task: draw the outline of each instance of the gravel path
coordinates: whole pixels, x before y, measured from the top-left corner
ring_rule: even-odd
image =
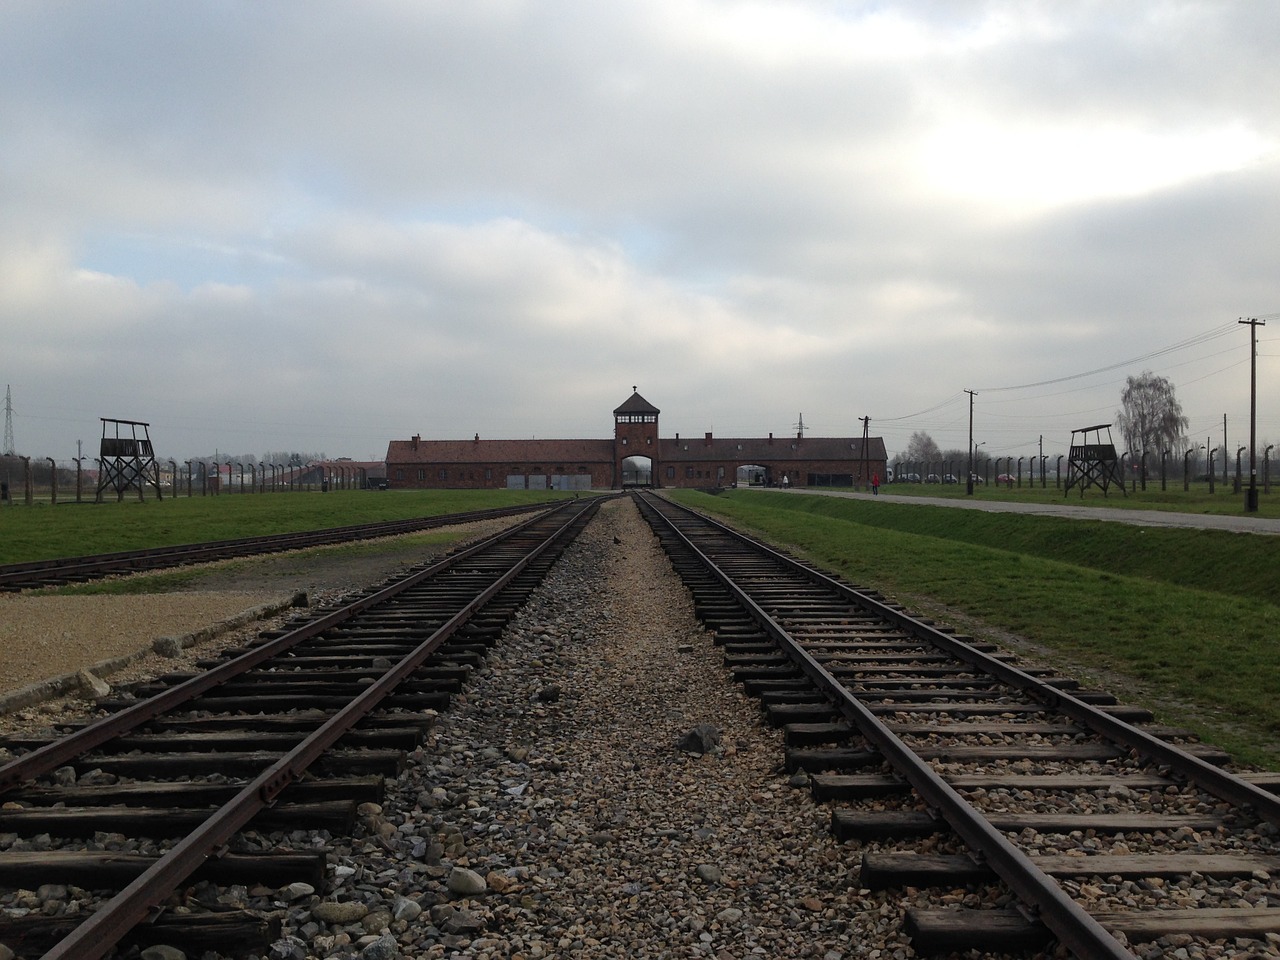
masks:
[[[1065,498],[1057,502],[1031,502],[900,495],[882,493],[876,496],[882,501],[919,505],[924,504],[949,508],[1061,517],[1108,522],[1116,522],[1145,527],[1171,527],[1215,530],[1266,535],[1280,535],[1280,519],[1252,515],[1188,513],[1166,510],[1126,509],[1113,505],[1124,500],[1118,499],[1105,506],[1083,504],[1077,499]],[[839,497],[850,499],[871,499],[872,494],[825,490],[818,488],[792,488],[792,494]]]
[[[0,694],[61,674],[79,672],[107,659],[125,656],[146,648],[156,638],[190,633],[248,610],[280,600],[279,595],[262,592],[220,591],[161,595],[105,596],[64,596],[0,593]]]

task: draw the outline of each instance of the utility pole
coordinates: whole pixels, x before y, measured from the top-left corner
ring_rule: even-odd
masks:
[[[0,451],[5,456],[16,456],[15,443],[13,431],[13,412],[10,386],[6,384],[5,413],[5,420],[3,438],[3,447]]]
[[[1257,330],[1258,325],[1265,326],[1265,322],[1254,318],[1238,320],[1239,324],[1248,324],[1251,329],[1251,382],[1250,425],[1250,480],[1245,502],[1246,512],[1257,512],[1259,508],[1257,485],[1256,452],[1256,366],[1257,350],[1256,346]]]
[[[966,488],[967,495],[972,496],[974,489],[973,473],[974,467],[973,420],[973,405],[976,392],[965,388],[964,393],[969,394],[969,421],[968,444],[968,458]]]
[[[1222,482],[1224,486],[1229,482],[1228,464],[1226,454],[1228,449],[1227,434],[1227,421],[1228,415],[1224,412],[1223,423],[1223,443],[1222,447],[1223,453],[1223,478]]]
[[[862,477],[863,481],[869,488],[870,478],[868,467],[869,457],[868,442],[869,444],[869,416],[865,416],[860,419],[863,424],[862,450],[863,460],[863,466]]]

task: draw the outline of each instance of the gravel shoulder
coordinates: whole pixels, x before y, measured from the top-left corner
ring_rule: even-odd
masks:
[[[159,595],[96,596],[65,596],[5,594],[0,599],[0,695],[58,675],[89,669],[100,662],[120,658],[147,648],[156,638],[194,633],[211,623],[226,620],[244,612],[283,599],[277,594],[233,591],[217,591]]]

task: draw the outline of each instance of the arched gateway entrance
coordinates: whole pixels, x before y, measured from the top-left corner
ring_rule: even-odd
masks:
[[[622,488],[639,487],[653,487],[653,462],[650,457],[632,456],[624,459],[622,466]]]

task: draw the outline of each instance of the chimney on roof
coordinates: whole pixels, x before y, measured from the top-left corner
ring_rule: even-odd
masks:
[[[420,439],[420,435],[414,435],[412,438],[413,449],[417,450],[419,445]]]
[[[771,431],[768,436],[768,443],[771,445],[773,442],[773,434]]]
[[[705,434],[704,444],[709,447],[712,442],[712,432],[708,431]]]
[[[478,432],[475,434],[474,441],[476,443],[478,443],[480,438]]]
[[[675,440],[678,444],[680,438],[679,434],[677,431],[675,434]]]

